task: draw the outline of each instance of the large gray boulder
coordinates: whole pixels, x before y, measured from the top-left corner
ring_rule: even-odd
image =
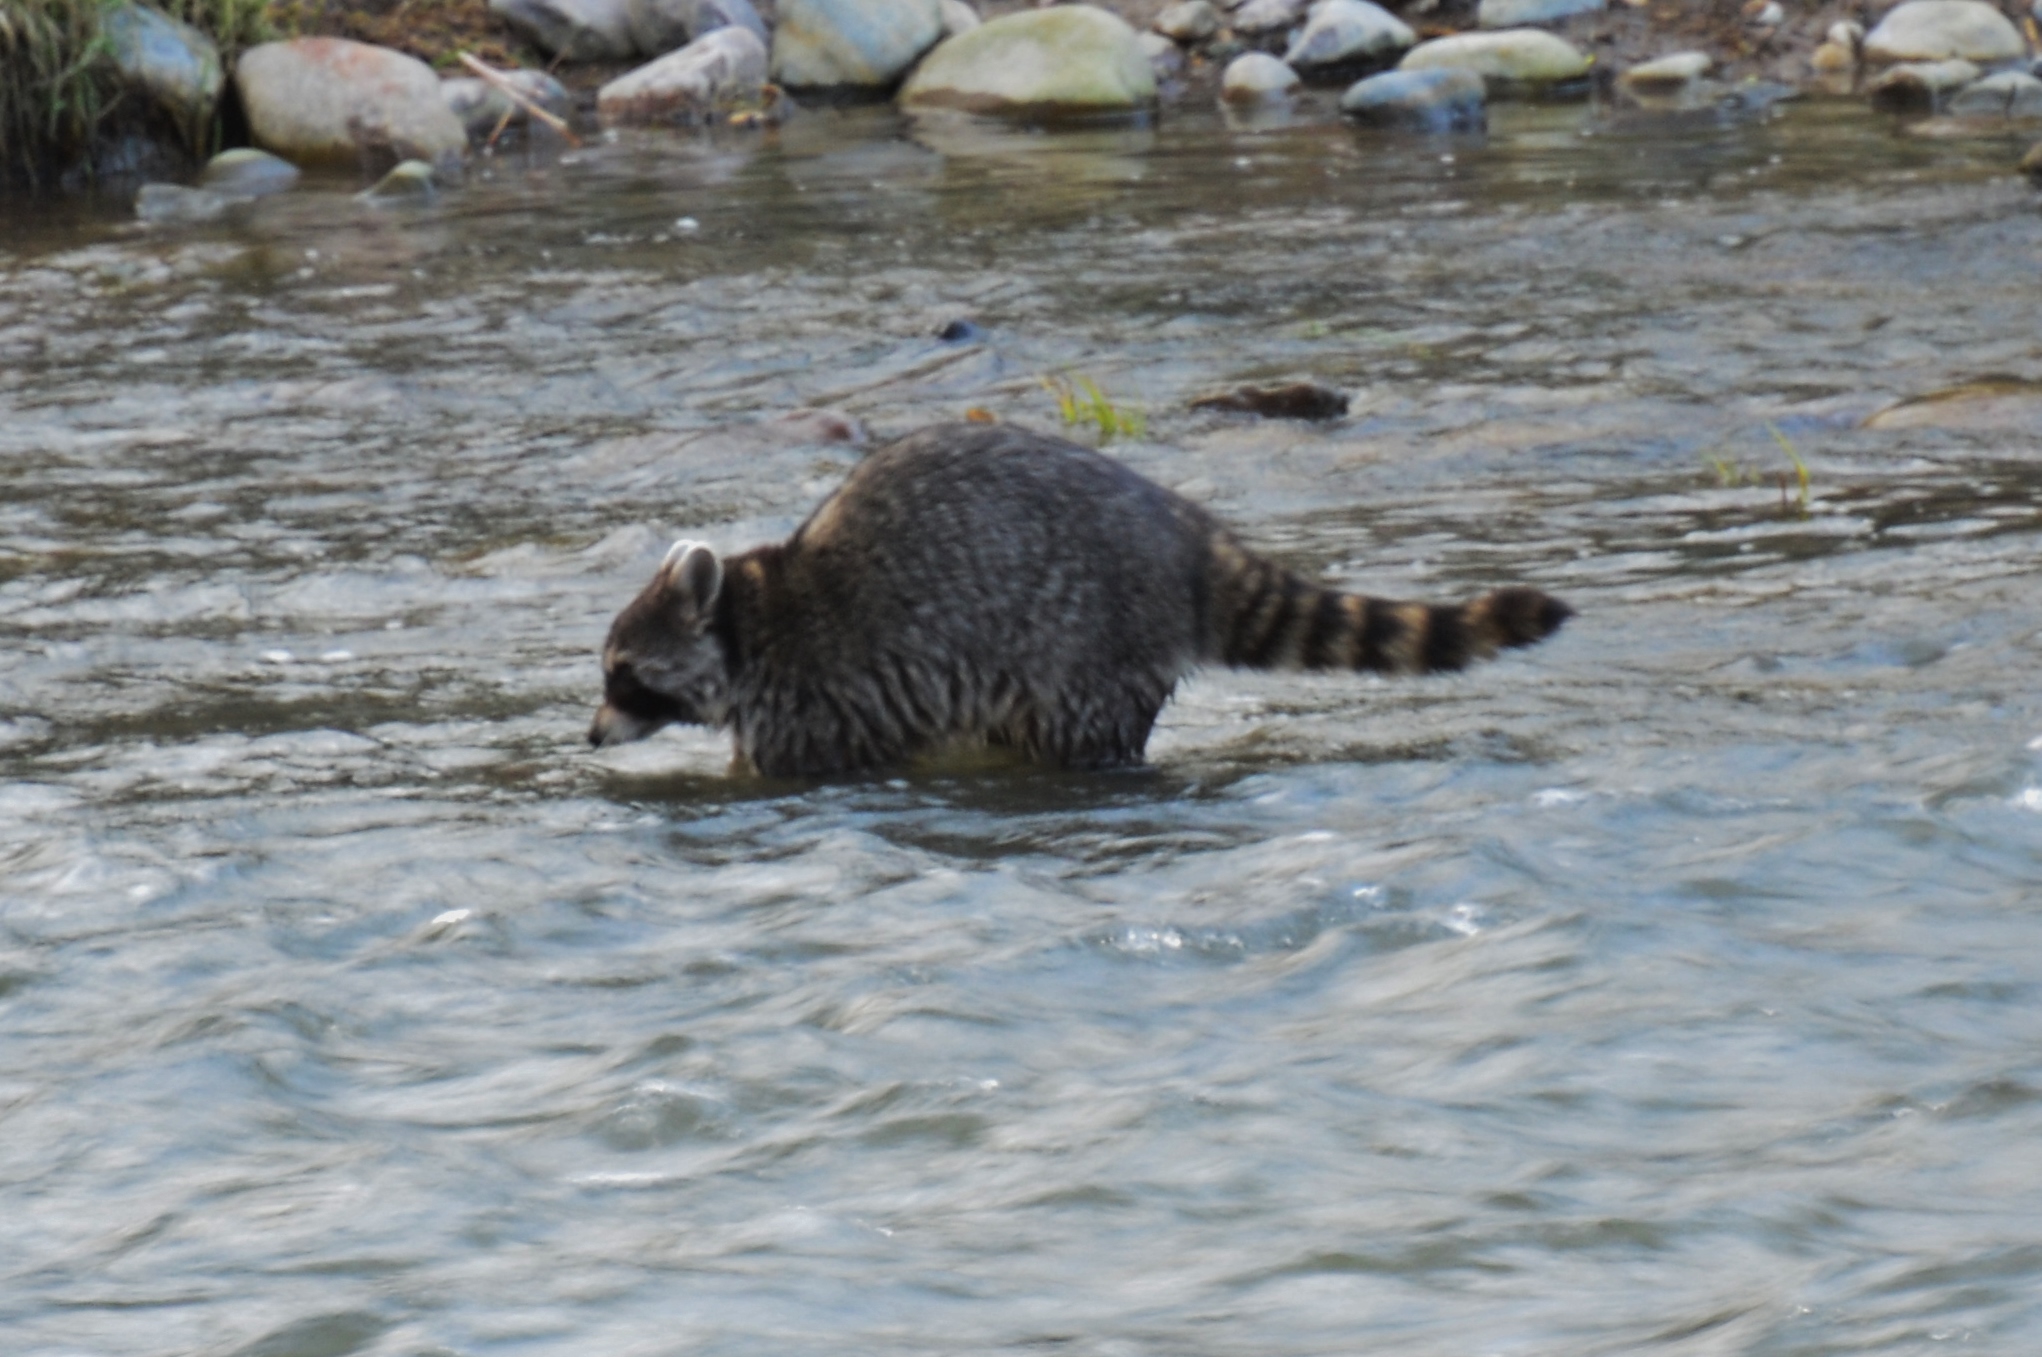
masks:
[[[389,49],[337,38],[305,38],[262,44],[242,53],[234,77],[256,145],[299,164],[327,163],[356,167],[365,154],[385,154],[443,165],[458,164],[468,146],[465,129],[443,101],[438,77],[422,61]]]
[[[981,114],[1020,116],[1064,116],[1123,113],[1149,106],[1157,96],[1153,69],[1135,31],[1117,16],[1092,6],[1073,4],[1006,15],[982,23],[978,28],[946,40],[922,62],[901,90],[900,103],[907,108],[953,108]]]
[[[1890,11],[1864,39],[1863,52],[1866,61],[1881,64],[1961,59],[1983,64],[2021,59],[2027,50],[2019,31],[1997,8],[1980,0],[1907,0]]]
[[[1283,58],[1286,64],[1302,72],[1316,68],[1346,66],[1365,61],[1383,61],[1414,46],[1417,36],[1399,19],[1370,0],[1319,0]]]
[[[1517,88],[1537,89],[1585,77],[1592,60],[1559,36],[1536,29],[1515,29],[1494,32],[1462,33],[1427,41],[1411,49],[1399,63],[1399,69],[1460,68],[1482,75],[1492,91]]]
[[[218,49],[202,32],[155,10],[124,2],[101,14],[101,33],[108,46],[110,59],[127,85],[138,90],[169,113],[191,144],[197,146],[199,133],[212,119],[225,80]]]
[[[1439,133],[1483,130],[1486,126],[1486,84],[1481,76],[1466,69],[1444,68],[1384,72],[1359,81],[1347,90],[1341,101],[1342,113],[1366,125]]]
[[[770,43],[770,32],[750,0],[626,0],[627,21],[637,50],[647,57],[658,57],[682,47],[716,29],[734,26],[750,30],[763,45]]]
[[[638,53],[626,0],[490,0],[489,8],[550,54],[581,61],[626,61]]]
[[[727,26],[711,31],[686,46],[604,85],[598,93],[598,117],[605,126],[700,122],[737,107],[759,103],[767,73],[768,52],[764,44],[745,27]]]
[[[772,38],[770,70],[774,82],[792,89],[843,88],[883,89],[892,85],[943,37],[944,23],[939,0],[784,0],[777,6],[777,25]]]

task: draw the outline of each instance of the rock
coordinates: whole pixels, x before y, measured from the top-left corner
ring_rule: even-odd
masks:
[[[1948,111],[1954,116],[1980,118],[2031,119],[2042,118],[2042,80],[2022,71],[2006,71],[1986,76],[1962,88],[1949,100]]]
[[[1481,131],[1486,128],[1485,83],[1480,74],[1460,68],[1437,68],[1421,70],[1384,72],[1359,81],[1343,94],[1341,110],[1364,124],[1437,132]]]
[[[1910,62],[1890,67],[1867,84],[1864,90],[1873,108],[1888,112],[1912,113],[1932,111],[1951,94],[1978,79],[1980,72],[1972,63],[1960,59],[1936,62]]]
[[[1985,379],[1903,400],[1870,416],[1863,427],[1882,430],[1935,429],[1991,432],[2002,431],[2029,434],[2042,426],[2042,383],[2013,379]]]
[[[1686,51],[1662,57],[1633,66],[1618,77],[1618,87],[1628,93],[1653,98],[1664,98],[1678,95],[1706,75],[1713,68],[1714,60],[1709,54],[1697,51]]]
[[[1250,37],[1260,37],[1293,29],[1305,21],[1311,0],[1249,0],[1234,11],[1227,24],[1238,34]]]
[[[767,51],[756,35],[742,27],[728,26],[713,30],[683,48],[603,85],[597,96],[598,118],[606,126],[701,122],[739,106],[757,104],[762,98],[768,59]]]
[[[1606,0],[1479,0],[1476,19],[1478,29],[1493,30],[1557,23],[1580,14],[1603,11],[1606,7]]]
[[[356,195],[360,201],[396,204],[427,204],[436,200],[438,193],[433,167],[422,160],[407,160],[398,164],[373,186]]]
[[[1307,21],[1284,56],[1285,63],[1301,71],[1325,67],[1344,66],[1373,59],[1384,60],[1413,46],[1417,35],[1402,21],[1369,0],[1322,0],[1311,8]]]
[[[1074,115],[1128,112],[1153,104],[1156,94],[1155,74],[1134,30],[1115,15],[1090,6],[1073,4],[1000,16],[970,32],[946,40],[920,64],[901,91],[900,102],[907,108],[945,107],[998,115]]]
[[[1858,65],[1857,51],[1853,48],[1826,41],[1817,46],[1810,54],[1809,64],[1826,91],[1847,92]]]
[[[1182,75],[1187,67],[1185,53],[1178,43],[1162,34],[1152,31],[1138,35],[1139,46],[1149,61],[1154,75],[1159,83]]]
[[[1185,45],[1193,45],[1209,38],[1219,31],[1222,23],[1219,11],[1207,0],[1185,0],[1185,2],[1172,5],[1162,11],[1152,23],[1153,30]]]
[[[251,148],[239,148],[221,152],[206,163],[201,174],[201,187],[215,193],[237,198],[253,198],[286,191],[293,187],[302,175],[298,167],[287,161],[263,151]]]
[[[327,163],[359,167],[366,155],[391,155],[457,166],[467,146],[466,132],[442,99],[439,80],[424,63],[396,51],[344,39],[308,38],[261,44],[242,53],[234,77],[255,143],[298,164]]]
[[[1592,60],[1563,39],[1538,29],[1518,29],[1489,32],[1458,34],[1421,43],[1405,55],[1398,68],[1412,70],[1452,67],[1470,70],[1482,76],[1493,91],[1518,87],[1536,89],[1579,79],[1588,71]]]
[[[943,20],[939,0],[781,0],[771,47],[771,79],[788,88],[880,89],[893,85],[920,57],[943,38]],[[974,36],[968,33],[950,41],[964,41]]]
[[[1301,78],[1295,70],[1275,57],[1263,52],[1247,52],[1231,61],[1223,71],[1220,98],[1228,103],[1243,104],[1288,98],[1301,84]]]
[[[527,110],[490,82],[473,77],[458,77],[442,80],[441,91],[445,103],[465,127],[471,142],[482,142],[495,133],[499,125],[523,127],[531,121]],[[514,69],[502,72],[503,79],[512,84],[528,101],[564,120],[572,111],[572,98],[564,86],[541,70]]]
[[[626,0],[489,0],[489,9],[550,54],[578,61],[618,61],[631,59],[638,51],[630,21]]]
[[[708,33],[724,27],[742,27],[752,32],[764,46],[770,43],[770,33],[751,0],[625,0],[627,24],[638,53],[654,58],[681,48]]]
[[[963,0],[939,0],[939,8],[942,18],[944,38],[950,37],[971,31],[980,26],[982,20],[977,11]]]
[[[1954,58],[1984,63],[2021,59],[2027,51],[2019,31],[1998,9],[1982,0],[1907,0],[1889,12],[1864,40],[1864,58],[1871,63],[1930,62]]]
[[[208,190],[158,182],[143,185],[135,198],[135,213],[140,220],[155,224],[196,224],[219,219],[241,199]]]
[[[1245,385],[1230,391],[1196,398],[1189,403],[1192,409],[1212,409],[1253,414],[1264,417],[1315,420],[1335,419],[1347,414],[1350,402],[1346,395],[1311,381],[1298,381],[1273,385]]]
[[[2040,187],[2042,187],[2042,142],[2037,142],[2026,151],[2017,165],[2017,169]]]
[[[109,57],[127,85],[141,91],[170,114],[184,134],[188,144],[197,146],[202,132],[211,122],[224,81],[218,49],[203,32],[152,9],[124,2],[103,12],[100,22]]]
[[[1841,21],[1831,25],[1825,36],[1825,42],[1846,48],[1855,54],[1860,50],[1865,39],[1866,31],[1862,25],[1853,21]]]

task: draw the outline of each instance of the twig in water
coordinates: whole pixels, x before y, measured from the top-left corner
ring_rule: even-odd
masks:
[[[572,146],[580,148],[583,144],[564,120],[541,107],[522,92],[500,72],[465,51],[458,54],[463,65],[520,106],[532,117],[539,120],[560,134]]]

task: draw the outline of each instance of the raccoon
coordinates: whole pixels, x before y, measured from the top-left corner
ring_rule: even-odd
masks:
[[[704,544],[677,542],[645,589],[616,616],[603,651],[604,697],[588,737],[598,747],[639,739],[674,721],[731,729],[739,762],[766,776],[834,775],[892,768],[957,745],[1006,746],[1037,762],[1079,770],[1140,764],[1154,722],[1179,680],[1199,665],[1415,673],[1443,671],[1548,637],[1572,614],[1567,605],[1532,587],[1503,588],[1460,605],[1393,602],[1323,588],[1254,553],[1208,512],[1093,450],[1014,427],[965,424],[926,428],[869,455],[787,540],[721,559]]]

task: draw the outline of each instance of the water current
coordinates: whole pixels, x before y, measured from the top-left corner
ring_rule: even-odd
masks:
[[[1863,426],[1886,403],[1987,376],[2042,379],[2042,215],[2006,144],[1923,142],[1837,106],[1765,120],[1621,125],[1582,108],[1501,108],[1486,139],[1394,140],[1319,121],[1250,129],[1191,112],[1149,129],[1033,133],[900,126],[884,110],[813,114],[770,136],[646,137],[496,161],[430,209],[374,209],[318,184],[206,227],[141,227],[114,204],[9,205],[0,216],[0,1335],[7,1354],[262,1357],[1060,1352],[1080,1354],[1827,1354],[2042,1351],[2042,429]],[[1149,426],[1109,450],[1212,507],[1285,561],[1360,590],[1432,598],[1534,582],[1579,609],[1559,638],[1461,677],[1424,681],[1206,673],[1181,691],[1138,774],[1074,776],[999,767],[810,786],[732,777],[720,738],[688,730],[596,755],[584,747],[603,628],[677,534],[734,547],[784,533],[860,454],[787,412],[834,406],[881,438],[976,408],[1053,430],[1055,372],[1087,374]],[[1324,427],[1188,411],[1203,391],[1301,373],[1354,393],[1350,416]]]

